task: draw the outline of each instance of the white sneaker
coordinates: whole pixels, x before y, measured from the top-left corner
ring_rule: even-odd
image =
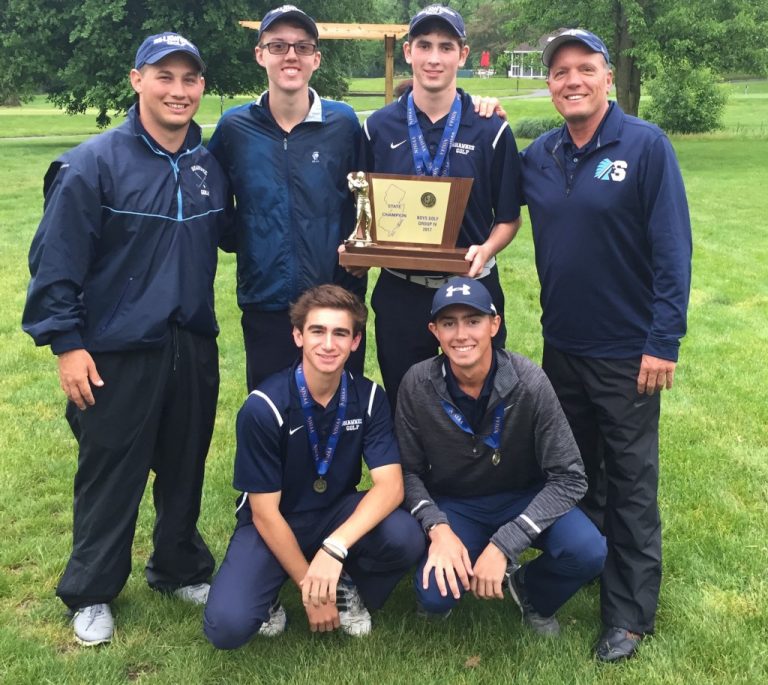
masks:
[[[337,599],[336,604],[338,609],[341,628],[347,635],[360,636],[368,635],[372,629],[371,617],[361,598],[355,585],[348,579],[341,579],[337,586]]]
[[[73,619],[75,638],[82,646],[93,646],[111,641],[114,630],[114,620],[108,604],[100,603],[81,608],[75,612]]]
[[[188,585],[175,589],[172,594],[177,598],[189,603],[196,605],[205,605],[207,601],[210,589],[210,583],[198,583],[200,584]]]
[[[269,619],[261,625],[258,631],[258,634],[265,637],[274,637],[280,635],[285,631],[287,623],[287,615],[283,607],[278,600],[269,609]]]

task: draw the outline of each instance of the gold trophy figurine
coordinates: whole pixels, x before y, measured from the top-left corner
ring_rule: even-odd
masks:
[[[355,226],[347,241],[360,247],[372,244],[370,229],[372,224],[372,214],[369,193],[369,184],[363,171],[350,172],[347,176],[349,190],[354,193],[356,198],[356,215]]]

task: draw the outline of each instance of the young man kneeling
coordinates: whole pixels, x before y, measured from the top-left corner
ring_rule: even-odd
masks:
[[[302,351],[301,361],[267,379],[249,396],[238,416],[234,486],[244,492],[237,513],[238,523],[221,567],[212,585],[204,619],[204,633],[217,648],[230,649],[241,646],[255,634],[276,635],[284,631],[287,615],[277,599],[281,586],[290,577],[300,589],[311,632],[339,629],[351,635],[369,634],[372,623],[367,608],[379,608],[403,575],[422,556],[426,542],[417,523],[406,511],[397,508],[403,497],[403,482],[398,448],[392,430],[389,406],[383,391],[373,382],[361,376],[354,377],[343,368],[351,352],[358,346],[367,316],[366,308],[355,296],[338,286],[324,285],[307,290],[291,308],[294,341]],[[361,476],[361,454],[369,468],[372,486],[367,492],[356,492]]]
[[[579,452],[555,393],[542,370],[525,357],[491,346],[501,323],[488,290],[478,280],[454,277],[434,294],[429,325],[444,354],[414,365],[403,379],[397,401],[396,430],[405,472],[406,505],[421,524],[431,543],[416,573],[416,588],[419,614],[445,617],[468,589],[481,599],[502,599],[506,588],[522,610],[524,623],[541,635],[556,635],[560,629],[554,613],[576,591],[602,571],[606,550],[604,538],[576,505],[586,490],[586,480]],[[531,545],[543,553],[519,568],[518,556]]]

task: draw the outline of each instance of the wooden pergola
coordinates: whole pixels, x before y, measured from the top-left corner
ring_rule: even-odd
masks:
[[[394,61],[394,47],[397,40],[408,34],[408,24],[353,24],[331,23],[316,23],[320,40],[384,40],[385,50],[385,105],[393,100]],[[244,27],[255,30],[259,29],[261,22],[257,21],[242,20],[238,23]]]

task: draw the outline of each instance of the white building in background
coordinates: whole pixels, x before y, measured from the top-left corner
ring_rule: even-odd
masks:
[[[538,40],[535,46],[525,43],[520,44],[512,50],[504,52],[510,55],[510,66],[508,72],[508,77],[535,78],[546,79],[547,71],[541,60],[541,55],[547,44],[568,28],[561,28],[551,33],[543,34]]]

